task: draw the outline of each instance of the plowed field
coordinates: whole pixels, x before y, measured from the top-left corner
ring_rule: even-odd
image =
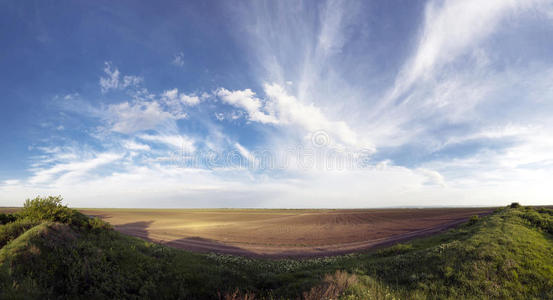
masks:
[[[200,210],[178,209],[165,210],[143,209],[80,209],[85,214],[99,217],[112,224],[120,232],[152,241],[183,249],[205,252],[209,251],[250,256],[281,257],[287,256],[302,257],[334,255],[352,252],[389,244],[439,232],[464,222],[473,215],[490,213],[492,208],[445,208],[443,209],[369,209],[347,210],[287,210],[239,209],[212,209]]]

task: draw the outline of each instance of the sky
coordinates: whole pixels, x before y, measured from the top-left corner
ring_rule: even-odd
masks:
[[[291,208],[347,208],[453,206],[502,206],[514,201],[524,204],[553,204],[553,2],[540,0],[356,1],[0,1],[0,206],[19,206],[26,198],[60,194],[71,207],[209,208],[214,207]]]

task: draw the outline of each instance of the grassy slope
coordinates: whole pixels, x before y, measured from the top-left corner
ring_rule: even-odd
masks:
[[[41,298],[45,297],[88,298],[218,298],[218,293],[224,294],[237,288],[243,293],[252,292],[259,297],[296,298],[304,293],[307,298],[331,297],[341,294],[343,298],[492,298],[553,298],[553,238],[552,234],[553,211],[538,212],[533,209],[502,209],[494,214],[446,233],[367,253],[329,258],[302,260],[264,260],[212,254],[198,254],[169,248],[122,235],[106,227],[66,225],[49,221],[36,226],[6,244],[0,252],[0,297]]]
[[[541,299],[553,298],[553,240],[551,235],[529,224],[525,217],[530,214],[535,214],[534,210],[516,209],[508,209],[486,217],[472,225],[467,225],[444,234],[424,239],[414,241],[406,246],[398,246],[383,250],[378,254],[368,255],[361,259],[363,263],[359,265],[359,269],[378,278],[389,286],[396,286],[412,297],[419,295],[441,298],[445,297],[456,298],[464,297],[483,298],[524,298],[533,297]],[[549,222],[553,225],[553,218],[549,218]]]

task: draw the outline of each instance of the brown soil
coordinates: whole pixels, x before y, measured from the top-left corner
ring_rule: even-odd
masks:
[[[305,257],[334,255],[348,253],[385,245],[439,232],[464,222],[472,215],[487,214],[493,210],[489,208],[447,208],[443,209],[370,209],[348,210],[253,210],[231,209],[195,210],[175,209],[171,210],[113,209],[81,209],[85,214],[99,217],[109,222],[120,232],[152,241],[183,249],[204,252],[214,252],[250,256],[277,257]]]

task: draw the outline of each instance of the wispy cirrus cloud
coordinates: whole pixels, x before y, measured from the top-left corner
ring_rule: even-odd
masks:
[[[121,158],[121,155],[113,153],[102,153],[94,157],[84,160],[71,160],[67,162],[55,163],[49,167],[39,168],[34,171],[34,175],[29,180],[29,184],[52,184],[52,180],[58,181],[62,180],[66,182],[78,180],[79,179],[98,167],[112,163]]]
[[[112,89],[123,89],[139,85],[144,79],[141,77],[130,75],[125,75],[121,76],[121,74],[117,67],[113,67],[112,62],[105,62],[104,72],[106,76],[100,78],[99,82],[102,92],[106,92]]]
[[[193,153],[196,149],[195,145],[195,141],[189,137],[181,135],[159,135],[161,134],[155,135],[143,134],[138,136],[141,140],[155,143],[159,143],[164,144],[172,148],[184,151],[188,153]]]
[[[513,0],[509,1],[493,0],[484,2],[473,0],[467,1],[429,1],[426,6],[423,27],[414,52],[398,75],[397,79],[386,100],[402,96],[416,81],[434,79],[439,73],[439,69],[453,62],[461,57],[466,60],[466,55],[481,55],[482,46],[492,34],[498,31],[502,23],[510,17],[515,18],[538,7],[542,1],[519,1]]]

